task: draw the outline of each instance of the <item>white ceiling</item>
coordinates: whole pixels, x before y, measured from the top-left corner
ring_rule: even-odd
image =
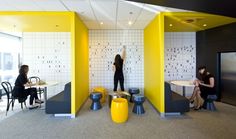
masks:
[[[166,11],[176,12],[185,11],[183,10],[152,5],[127,1],[123,0],[0,0],[0,11],[75,11],[86,25],[90,29],[144,29],[146,26],[159,12]],[[130,26],[128,23],[130,20],[132,23]],[[103,22],[103,24],[99,23]]]

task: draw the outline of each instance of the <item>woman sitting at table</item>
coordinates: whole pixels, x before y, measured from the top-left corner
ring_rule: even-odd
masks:
[[[29,82],[27,76],[29,69],[28,65],[22,65],[20,68],[18,77],[17,78],[15,82],[15,85],[13,91],[14,92],[13,95],[18,98],[19,102],[23,102],[27,99],[28,95],[30,95],[30,99],[29,101],[30,105],[29,109],[33,109],[38,107],[37,105],[33,105],[33,101],[35,100],[35,103],[43,103],[43,101],[39,100],[37,94],[37,89],[35,88],[31,88],[31,86],[35,85],[37,84],[33,84]],[[28,88],[26,89],[25,87],[30,87]]]
[[[194,110],[198,110],[201,109],[202,106],[204,101],[203,102],[203,98],[205,100],[206,99],[208,95],[214,95],[215,93],[215,89],[214,76],[207,71],[205,66],[202,66],[198,68],[199,75],[200,73],[201,80],[198,80],[198,79],[194,81],[195,87],[192,95],[190,99],[190,102],[193,103],[195,99],[196,101],[196,105]]]

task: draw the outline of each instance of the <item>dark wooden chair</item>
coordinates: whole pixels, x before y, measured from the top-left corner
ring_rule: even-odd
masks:
[[[11,84],[8,82],[2,82],[1,84],[7,96],[7,102],[6,117],[7,115],[8,110],[9,112],[10,105],[12,105],[12,110],[13,110],[15,99],[19,99],[13,95],[13,92]],[[23,111],[23,102],[25,106],[27,108],[25,100],[26,100],[26,99],[22,102],[20,102],[21,104],[21,108]]]
[[[40,78],[36,76],[31,76],[33,77],[29,77],[29,81],[34,84],[39,83],[40,83]],[[37,87],[37,94],[39,94],[39,98],[41,101],[41,95],[44,93],[44,89],[39,87],[38,89]],[[40,102],[40,106],[41,108],[41,104]]]

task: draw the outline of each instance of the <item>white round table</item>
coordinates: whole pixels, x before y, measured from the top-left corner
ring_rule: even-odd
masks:
[[[171,81],[170,83],[178,86],[182,86],[183,88],[183,96],[187,95],[186,94],[186,87],[192,87],[196,86],[192,83],[194,82],[190,80],[186,81],[180,80],[179,81],[177,80],[175,81]]]

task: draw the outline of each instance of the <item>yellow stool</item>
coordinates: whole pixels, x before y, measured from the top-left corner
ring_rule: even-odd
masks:
[[[105,88],[103,87],[95,87],[93,90],[93,92],[98,92],[102,94],[102,98],[100,100],[101,103],[104,103],[106,100],[107,93]]]
[[[117,98],[112,100],[111,109],[111,114],[112,120],[116,123],[122,123],[127,121],[128,117],[128,104],[127,99],[121,98]]]

